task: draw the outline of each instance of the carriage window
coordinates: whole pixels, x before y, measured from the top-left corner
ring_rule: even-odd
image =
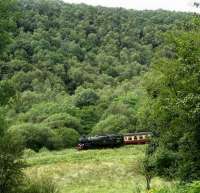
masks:
[[[132,137],[129,137],[128,140],[132,140]]]
[[[134,140],[137,140],[137,136],[134,136]]]
[[[143,136],[140,136],[139,139],[143,139]]]

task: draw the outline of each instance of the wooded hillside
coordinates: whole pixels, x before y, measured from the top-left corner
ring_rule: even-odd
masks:
[[[49,0],[19,0],[16,11],[18,15],[15,28],[11,32],[11,42],[1,58],[0,64],[0,78],[2,86],[6,82],[16,92],[15,96],[9,103],[7,118],[11,132],[17,136],[24,139],[27,147],[37,150],[44,146],[50,149],[56,149],[75,145],[79,136],[85,134],[120,133],[132,132],[139,129],[146,130],[139,126],[137,114],[139,106],[145,96],[145,92],[141,89],[138,83],[141,77],[148,69],[155,54],[163,44],[163,33],[179,26],[190,18],[188,14],[163,11],[138,11],[119,9],[66,4],[61,1]]]

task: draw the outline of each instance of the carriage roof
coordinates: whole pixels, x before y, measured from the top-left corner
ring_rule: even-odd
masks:
[[[136,133],[132,133],[124,134],[124,136],[133,136],[146,135],[152,135],[152,132],[134,132]]]

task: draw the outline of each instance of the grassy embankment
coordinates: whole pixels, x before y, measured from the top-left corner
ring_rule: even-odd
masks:
[[[82,151],[78,151],[74,149],[69,149],[61,151],[51,152],[46,151],[38,153],[29,154],[25,154],[29,166],[26,170],[27,175],[40,175],[44,174],[53,177],[57,182],[62,193],[136,193],[138,189],[145,189],[145,181],[144,177],[139,174],[136,168],[137,168],[138,162],[144,155],[145,146],[127,146],[120,148],[112,149],[94,150]],[[152,184],[153,187],[160,187],[158,186],[168,185],[168,183],[161,180],[155,177]]]

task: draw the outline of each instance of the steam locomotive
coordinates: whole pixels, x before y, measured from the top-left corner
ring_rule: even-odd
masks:
[[[121,135],[120,134],[116,135],[106,135],[90,137],[81,137],[77,146],[78,151],[79,150],[88,149],[107,148],[111,148],[118,147],[125,145],[136,144],[145,144],[150,142],[150,137],[151,139],[152,133],[150,132],[139,132],[137,133],[132,133]]]

